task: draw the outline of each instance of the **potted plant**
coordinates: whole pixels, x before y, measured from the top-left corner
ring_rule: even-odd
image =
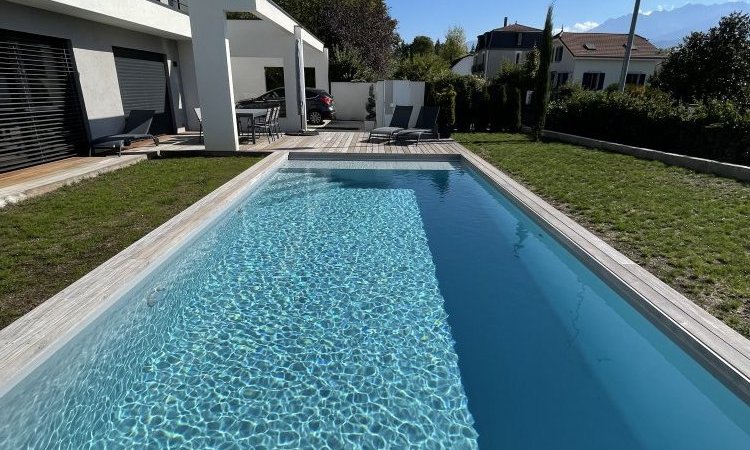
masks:
[[[369,94],[366,106],[367,115],[365,121],[365,131],[370,131],[375,128],[376,114],[375,88],[372,84],[369,89]]]

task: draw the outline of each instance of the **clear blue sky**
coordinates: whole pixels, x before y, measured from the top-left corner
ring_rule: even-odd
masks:
[[[510,23],[517,22],[542,28],[549,0],[385,0],[391,9],[391,15],[399,21],[399,32],[404,40],[409,42],[417,35],[426,35],[435,39],[443,36],[450,26],[459,25],[466,29],[467,39],[473,40],[481,33],[502,26],[503,18],[508,15]],[[585,31],[595,23],[601,23],[610,18],[632,13],[635,0],[556,0],[555,5],[555,27],[558,31],[562,26],[571,30]],[[672,8],[682,6],[688,3],[701,3],[708,4],[725,3],[727,0],[641,0],[641,10],[647,12],[662,8]]]

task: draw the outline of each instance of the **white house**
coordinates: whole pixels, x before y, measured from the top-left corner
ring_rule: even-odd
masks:
[[[297,58],[301,55],[306,69],[312,70],[316,87],[328,88],[328,52],[322,42],[301,28],[297,22],[269,0],[192,1],[189,10],[186,0],[0,0],[0,172],[85,153],[91,139],[119,132],[129,111],[136,109],[153,109],[156,113],[151,130],[152,134],[169,134],[199,127],[193,108],[202,107],[207,149],[237,150],[234,100],[264,92],[266,88],[262,73],[269,67],[282,68],[284,84],[288,87],[287,110],[296,112]],[[227,20],[227,12],[245,12],[254,20]],[[288,131],[299,129],[299,121],[290,118],[281,124]],[[298,51],[298,42],[305,43]]]
[[[553,88],[568,83],[580,85],[586,90],[603,90],[609,85],[619,83],[626,50],[628,34],[594,33],[573,33],[563,32],[554,37],[553,61],[550,68]],[[646,39],[636,34],[626,83],[636,85],[645,85],[665,58],[664,54]]]
[[[506,16],[503,28],[498,28],[478,36],[476,51],[472,69],[472,73],[491,79],[498,75],[504,63],[521,64],[526,60],[526,56],[536,47],[540,44],[543,34],[542,30],[518,24],[509,24]]]

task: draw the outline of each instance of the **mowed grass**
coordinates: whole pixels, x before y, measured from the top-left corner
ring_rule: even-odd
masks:
[[[155,160],[143,162],[0,210],[0,329],[4,327],[78,279],[229,180],[259,161],[261,158],[233,157],[229,158],[202,158]]]
[[[667,283],[744,335],[750,338],[750,184],[667,166],[661,163],[559,143],[536,143],[519,134],[477,134],[455,135],[458,141],[538,194]]]

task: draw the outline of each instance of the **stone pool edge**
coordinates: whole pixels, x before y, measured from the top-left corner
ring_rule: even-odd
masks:
[[[192,205],[55,295],[0,331],[0,399],[16,385],[97,318],[115,304],[128,292],[164,262],[223,216],[235,204],[249,194],[288,159],[288,152],[277,152],[265,158]]]

